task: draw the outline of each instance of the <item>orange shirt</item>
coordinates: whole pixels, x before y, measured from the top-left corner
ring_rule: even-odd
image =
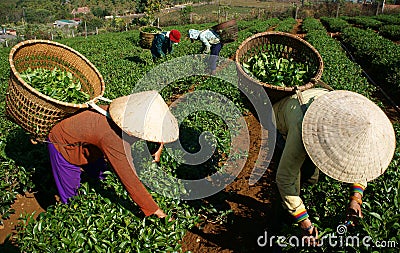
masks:
[[[131,146],[137,139],[134,137],[126,137],[126,133],[122,138],[122,131],[112,120],[97,112],[87,109],[63,120],[53,127],[49,134],[49,140],[53,143],[55,147],[69,163],[79,166],[92,162],[104,155],[111,165],[131,197],[139,206],[146,216],[153,214],[159,208],[143,184],[139,179],[132,161]],[[107,110],[109,106],[101,106]]]

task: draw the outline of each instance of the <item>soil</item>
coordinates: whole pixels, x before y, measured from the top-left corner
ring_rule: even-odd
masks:
[[[273,202],[279,195],[274,182],[274,172],[273,168],[275,164],[272,160],[266,172],[260,180],[254,185],[250,186],[248,181],[259,153],[261,144],[260,139],[260,126],[259,122],[253,114],[249,113],[245,118],[248,124],[250,139],[250,146],[249,155],[246,163],[243,169],[235,181],[228,185],[224,191],[227,197],[224,201],[233,212],[230,218],[231,222],[228,224],[219,224],[205,221],[204,223],[188,232],[183,239],[182,246],[183,252],[189,251],[194,252],[221,252],[225,253],[240,252],[269,252],[268,249],[262,248],[257,245],[257,237],[264,235],[265,231],[270,232],[273,230],[272,224]]]
[[[36,197],[35,193],[26,192],[24,195],[18,194],[16,199],[11,208],[15,210],[15,213],[11,215],[9,219],[3,221],[4,225],[0,227],[0,251],[9,253],[14,252],[19,252],[13,244],[11,238],[7,238],[15,232],[15,228],[18,223],[19,217],[28,214],[33,214],[33,218],[34,216],[35,220],[40,213],[45,211],[39,203]]]

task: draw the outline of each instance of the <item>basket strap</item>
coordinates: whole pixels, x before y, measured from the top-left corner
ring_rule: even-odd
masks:
[[[99,100],[100,100],[111,103],[113,101],[109,99],[101,96],[100,96],[96,98]]]
[[[295,86],[295,89],[294,89],[296,93],[297,98],[300,104],[300,107],[303,113],[303,115],[305,114],[306,110],[307,110],[306,105],[304,102],[303,97],[301,92],[298,88],[298,86]]]
[[[326,83],[318,79],[316,79],[312,78],[311,81],[315,84],[317,84],[326,89],[330,91],[333,91],[334,89]]]
[[[94,103],[93,101],[90,101],[87,103],[88,105],[89,106],[103,115],[109,118],[110,118],[110,116],[108,112]]]

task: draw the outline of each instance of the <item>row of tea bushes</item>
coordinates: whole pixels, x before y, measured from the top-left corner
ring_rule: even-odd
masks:
[[[382,36],[394,41],[400,41],[400,25],[382,25],[379,30],[379,34],[382,35]]]
[[[283,20],[275,27],[275,29],[273,30],[277,31],[291,33],[294,27],[294,25],[298,22],[293,18],[287,18]]]
[[[324,63],[324,71],[321,79],[335,89],[342,89],[356,91],[365,96],[370,98],[375,90],[374,86],[368,83],[368,81],[362,74],[362,68],[357,64],[353,62],[349,59],[339,43],[334,39],[327,35],[327,32],[321,21],[313,18],[308,18],[303,21],[303,28],[307,33],[305,39],[315,47],[322,56]]]
[[[371,17],[382,22],[383,24],[388,25],[400,25],[400,14],[381,14],[379,15]]]
[[[350,26],[350,24],[346,21],[345,20],[340,18],[326,17],[321,17],[320,20],[321,22],[325,27],[328,32],[333,32],[333,33],[342,31],[345,28]]]
[[[348,22],[350,22],[349,23],[362,28],[365,29],[370,29],[379,30],[379,29],[383,24],[384,23],[380,21],[368,16],[357,16],[355,17],[343,17],[341,18]]]
[[[341,37],[343,39],[343,43],[353,52],[357,60],[364,63],[367,67],[371,69],[379,81],[386,85],[389,90],[395,91],[400,89],[400,47],[390,40],[383,37],[370,30],[366,30],[354,27],[349,27],[342,30]]]
[[[346,28],[352,26],[352,24],[351,24],[345,20],[345,18],[322,17],[321,17],[320,20],[322,23],[326,28],[328,32],[340,32]],[[395,41],[399,41],[400,39],[400,24],[391,24],[393,23],[386,24],[384,23],[375,29],[379,31],[379,35],[380,35],[390,40]],[[363,29],[369,29],[369,27],[367,26],[362,26]]]

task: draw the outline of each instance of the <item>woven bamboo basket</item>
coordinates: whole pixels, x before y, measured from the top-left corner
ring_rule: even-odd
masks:
[[[81,109],[88,108],[88,104],[76,104],[63,102],[52,98],[41,93],[29,85],[21,78],[20,73],[29,68],[34,69],[41,68],[53,70],[56,67],[61,70],[70,72],[74,78],[78,78],[82,85],[82,90],[90,95],[90,100],[87,102],[96,103],[99,97],[103,96],[105,89],[105,84],[101,74],[92,63],[77,51],[62,44],[56,42],[44,40],[28,40],[19,43],[12,48],[9,55],[9,61],[11,70],[6,98],[6,114],[16,123],[32,135],[32,140],[39,141],[44,141],[52,127],[60,121]]]
[[[139,43],[142,48],[145,49],[150,49],[152,45],[153,40],[156,34],[160,33],[162,30],[161,28],[153,26],[145,26],[140,28],[139,27],[140,35],[140,39]],[[143,31],[145,29],[146,29],[149,28],[157,30],[157,32],[155,33],[151,33]]]
[[[280,32],[262,32],[254,35],[246,39],[239,47],[236,52],[236,59],[235,59],[238,69],[239,83],[244,87],[251,88],[261,85],[267,93],[272,104],[287,96],[294,94],[296,90],[303,91],[313,87],[319,82],[323,72],[323,61],[321,56],[317,50],[310,44],[306,41],[292,34]],[[261,52],[266,52],[268,51],[273,51],[282,57],[287,58],[293,58],[296,62],[301,62],[308,65],[309,69],[313,70],[311,80],[306,80],[303,85],[296,87],[290,86],[282,87],[262,82],[246,73],[243,69],[242,63],[246,61],[251,57]]]
[[[221,41],[221,42],[226,43],[232,42],[238,39],[238,27],[235,19],[232,20],[228,21],[227,21],[214,26],[211,28],[219,34]]]

